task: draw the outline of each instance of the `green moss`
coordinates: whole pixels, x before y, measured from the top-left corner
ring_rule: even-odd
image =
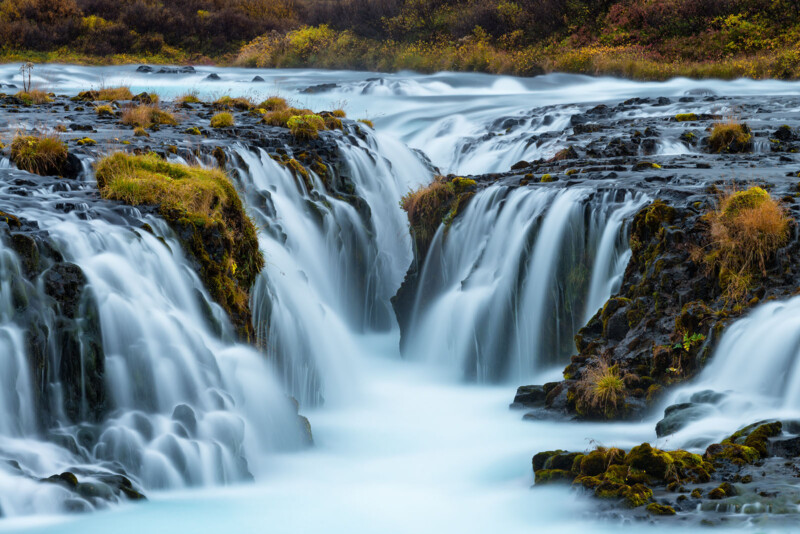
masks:
[[[540,182],[543,183],[549,183],[555,181],[553,177],[549,174],[545,174],[541,177]]]
[[[702,493],[701,490],[696,488],[697,489],[692,490],[691,494],[690,494],[692,498],[699,499],[702,497]]]
[[[632,468],[637,469],[659,480],[665,480],[674,462],[671,456],[663,451],[653,448],[648,443],[644,443],[639,446],[632,448],[625,459],[625,464]]]
[[[315,139],[319,136],[318,131],[325,129],[325,121],[320,115],[312,114],[306,114],[302,115],[295,115],[289,118],[286,124],[292,134],[296,138],[306,140]]]
[[[464,192],[472,189],[476,187],[477,182],[473,179],[469,179],[461,177],[456,177],[451,180],[451,184],[452,182],[455,194],[460,194]]]
[[[765,202],[771,200],[769,193],[761,187],[755,186],[745,190],[736,192],[729,196],[722,207],[722,215],[724,219],[729,220],[734,218],[743,210],[755,208],[761,205]]]
[[[139,156],[115,153],[97,162],[96,175],[102,197],[124,202],[131,205],[154,205],[159,207],[159,212],[175,231],[187,253],[197,261],[201,279],[211,295],[229,314],[241,338],[247,340],[252,336],[248,292],[265,263],[259,248],[255,226],[247,215],[235,189],[225,173],[218,169],[206,169],[166,162],[154,154]]]
[[[97,142],[93,139],[87,137],[80,139],[77,141],[77,145],[82,146],[93,146],[97,144]]]
[[[186,129],[184,133],[191,135],[201,135],[201,131],[198,127],[194,126],[196,127],[191,127]]]
[[[572,482],[574,478],[574,475],[568,471],[557,469],[550,469],[546,470],[540,470],[535,472],[535,484],[546,484],[556,482]]]
[[[683,114],[679,114],[675,115],[675,120],[678,122],[684,122],[697,121],[698,119],[697,115],[694,113],[681,113]]]
[[[595,450],[585,455],[584,455],[581,461],[580,471],[582,475],[592,476],[596,476],[604,472],[607,468],[605,455],[604,451]]]
[[[646,508],[648,512],[654,515],[661,516],[675,515],[676,514],[675,510],[671,506],[663,505],[656,503],[651,503]]]
[[[651,489],[642,484],[636,484],[632,486],[627,486],[619,493],[625,500],[626,505],[633,508],[645,505],[652,499],[653,493]]]

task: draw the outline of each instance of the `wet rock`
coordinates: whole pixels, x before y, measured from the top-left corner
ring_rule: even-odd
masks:
[[[250,81],[254,83],[257,82],[264,82],[265,80],[260,76],[256,76]]]
[[[140,65],[136,70],[136,72],[143,73],[150,73],[154,72],[154,68],[150,66],[146,65]]]
[[[161,67],[157,72],[157,74],[194,74],[196,71],[193,66],[183,66],[181,67]]]
[[[334,83],[324,83],[307,87],[301,90],[300,93],[307,94],[315,94],[332,91],[338,87],[338,84]]]
[[[792,438],[776,439],[772,440],[767,444],[767,448],[771,456],[776,456],[786,458],[792,458],[800,456],[800,437],[790,437]]]
[[[536,385],[531,385],[527,386],[520,386],[517,391],[512,407],[524,407],[529,408],[543,406],[547,395],[544,386]]]
[[[64,314],[68,317],[73,318],[76,316],[80,303],[80,299],[87,280],[83,272],[79,266],[68,262],[62,262],[54,265],[47,270],[43,275],[44,287],[47,294],[58,301]]]
[[[212,73],[210,74],[203,79],[206,81],[217,81],[221,80],[221,78],[218,74],[214,73]]]

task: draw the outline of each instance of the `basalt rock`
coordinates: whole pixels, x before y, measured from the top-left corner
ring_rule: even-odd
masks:
[[[702,455],[682,450],[660,450],[645,442],[627,452],[619,449],[599,447],[584,453],[559,450],[537,453],[532,460],[536,486],[556,483],[569,484],[598,499],[601,509],[626,517],[642,519],[649,515],[666,517],[673,516],[681,520],[704,518],[707,512],[724,513],[728,505],[741,509],[749,504],[771,502],[779,514],[784,508],[783,502],[797,498],[800,493],[795,483],[800,464],[799,449],[780,445],[798,439],[794,437],[782,438],[782,422],[767,422],[747,426],[719,443],[710,445]],[[752,484],[756,475],[765,478],[768,473],[771,479],[756,485]]]

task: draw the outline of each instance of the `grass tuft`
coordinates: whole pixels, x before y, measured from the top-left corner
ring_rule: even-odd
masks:
[[[37,135],[18,135],[13,138],[11,145],[11,161],[20,169],[43,176],[61,175],[64,171],[67,164],[68,154],[67,147],[58,136],[51,134],[41,134]]]
[[[731,192],[721,198],[717,209],[707,215],[709,223],[708,237],[710,250],[702,256],[702,260],[711,270],[718,270],[720,284],[728,301],[735,303],[740,302],[746,295],[755,277],[766,275],[768,265],[777,250],[788,242],[791,219],[786,208],[760,187],[752,187],[746,190]]]
[[[141,104],[137,106],[128,106],[123,110],[121,120],[122,124],[135,127],[145,128],[149,128],[155,125],[176,125],[177,121],[175,117],[172,113],[161,109],[156,105]]]
[[[214,115],[210,121],[210,126],[213,128],[229,128],[233,127],[235,123],[234,118],[232,114],[228,112],[223,112]]]

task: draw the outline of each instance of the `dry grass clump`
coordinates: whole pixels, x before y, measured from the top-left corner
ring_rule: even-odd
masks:
[[[289,118],[286,124],[292,134],[295,138],[308,140],[318,138],[318,130],[324,130],[326,126],[325,121],[321,116],[314,114],[307,114],[303,115],[296,115]]]
[[[201,103],[201,100],[198,95],[197,91],[190,91],[176,98],[175,101],[176,104],[194,104]]]
[[[287,101],[283,98],[274,96],[268,98],[259,104],[257,108],[263,109],[267,111],[277,111],[287,109],[289,106]]]
[[[44,91],[36,89],[29,89],[31,90],[18,92],[15,96],[28,105],[38,105],[51,102],[53,101],[48,94]]]
[[[255,107],[254,103],[251,99],[244,97],[238,97],[222,96],[212,103],[216,109],[234,109],[242,111],[246,111]]]
[[[122,113],[121,122],[126,125],[136,127],[149,128],[155,125],[177,125],[177,120],[173,114],[161,109],[155,105],[141,104],[137,106],[130,106],[125,108]]]
[[[113,87],[103,88],[98,91],[97,97],[95,100],[107,101],[126,100],[132,100],[133,95],[128,86],[119,86],[117,87]]]
[[[577,385],[578,396],[577,401],[579,411],[601,412],[611,418],[617,411],[624,396],[625,387],[624,382],[619,373],[617,365],[611,366],[604,360],[599,360],[596,364],[588,368],[583,374]]]
[[[37,134],[35,135],[18,135],[12,138],[10,160],[20,169],[43,176],[60,175],[66,166],[68,155],[67,146],[54,134]]]
[[[233,127],[235,123],[234,118],[232,114],[228,112],[223,112],[214,115],[210,121],[210,126],[213,128],[228,128]]]
[[[746,124],[740,122],[732,118],[725,121],[716,123],[712,127],[711,134],[708,141],[710,149],[716,153],[725,152],[734,153],[746,152],[752,150],[752,137],[750,129]]]
[[[114,114],[113,109],[110,105],[100,105],[95,108],[95,111],[97,115],[102,117],[107,116],[111,116]]]
[[[768,265],[777,250],[786,244],[789,237],[789,227],[791,219],[785,207],[760,187],[752,187],[746,190],[730,192],[722,196],[717,209],[708,214],[710,251],[701,258],[711,270],[718,270],[720,283],[725,291],[725,297],[734,302],[740,301],[747,293],[755,277],[766,274]]]

